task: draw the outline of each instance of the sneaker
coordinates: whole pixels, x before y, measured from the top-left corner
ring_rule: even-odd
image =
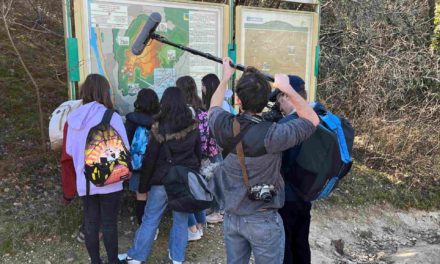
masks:
[[[168,251],[168,255],[169,259],[174,263],[172,264],[182,264],[183,262],[172,260],[169,250]]]
[[[194,232],[193,232],[190,230],[188,230],[188,241],[193,241],[200,240],[201,238],[201,236],[199,232],[198,231]]]
[[[85,236],[84,232],[80,230],[78,233],[77,237],[76,235],[76,240],[81,243],[85,243]]]
[[[122,254],[118,254],[118,259],[122,261],[122,260],[126,260],[127,256],[128,256],[127,253],[120,253]]]
[[[203,234],[203,228],[199,229],[196,231],[199,233],[200,237],[203,237],[204,232]]]
[[[207,222],[213,224],[221,222],[223,222],[223,215],[217,212],[213,213],[207,216],[206,219]]]
[[[118,254],[118,258],[120,263],[123,264],[140,264],[143,262],[135,260],[131,258],[126,254],[128,253],[124,253],[122,254]]]
[[[159,229],[157,229],[155,234],[154,241],[156,241],[158,237],[159,231]]]

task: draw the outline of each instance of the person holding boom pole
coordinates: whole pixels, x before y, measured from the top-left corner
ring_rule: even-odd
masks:
[[[223,98],[230,78],[235,71],[229,58],[223,58],[223,78],[218,88],[212,97],[209,112],[209,126],[214,135],[218,145],[224,149],[224,160],[220,175],[214,177],[217,198],[223,201],[225,206],[224,233],[227,257],[227,263],[249,263],[251,252],[255,256],[255,264],[263,264],[270,263],[279,264],[283,263],[285,241],[283,223],[278,211],[283,206],[285,198],[284,189],[284,182],[280,172],[282,151],[299,144],[312,135],[319,123],[319,118],[309,105],[290,85],[287,75],[276,73],[274,86],[284,93],[297,111],[299,118],[280,124],[266,121],[262,119],[261,114],[269,99],[271,88],[265,76],[254,68],[247,68],[237,83],[236,90],[239,105],[242,113],[236,117],[222,109]]]

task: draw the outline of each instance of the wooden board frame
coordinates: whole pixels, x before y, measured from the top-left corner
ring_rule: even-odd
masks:
[[[74,37],[78,39],[78,49],[79,65],[80,77],[79,86],[83,83],[87,75],[91,73],[91,63],[88,56],[89,52],[90,52],[87,38],[88,34],[89,23],[90,23],[89,19],[85,17],[87,14],[84,9],[85,6],[88,0],[72,0],[74,8],[73,12],[74,16],[75,33]],[[167,6],[172,5],[181,6],[186,5],[190,7],[199,8],[216,8],[221,9],[221,11],[223,26],[222,41],[220,49],[222,53],[220,57],[227,56],[228,52],[229,32],[229,7],[228,5],[212,3],[189,1],[172,1],[164,0],[160,1],[156,0],[145,2],[148,5]],[[118,87],[112,87],[112,94],[114,95]],[[126,1],[135,3],[137,2],[142,2],[138,0],[128,0]],[[107,0],[102,2],[115,3],[111,0]],[[219,74],[220,79],[222,73],[220,67]]]
[[[311,58],[309,58],[310,64],[308,67],[307,75],[310,81],[306,85],[306,89],[308,96],[308,101],[316,101],[316,94],[317,76],[315,76],[315,69],[317,61],[315,57],[320,55],[316,53],[316,47],[318,46],[319,30],[319,14],[314,12],[297,11],[276,9],[260,8],[238,6],[236,10],[236,33],[237,55],[237,62],[241,64],[245,64],[244,59],[244,51],[242,47],[243,35],[242,25],[244,25],[243,18],[243,11],[258,12],[267,12],[287,14],[299,14],[311,16],[313,21],[312,34],[312,41],[310,49]],[[296,74],[287,72],[284,74]],[[251,64],[246,66],[252,66]]]

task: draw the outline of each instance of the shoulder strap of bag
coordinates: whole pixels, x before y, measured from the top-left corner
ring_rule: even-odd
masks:
[[[208,183],[204,182],[203,182],[202,178],[203,176],[199,173],[193,172],[196,174],[196,178],[199,184],[206,193],[212,194],[212,192],[208,189],[206,185]]]
[[[341,154],[341,158],[344,163],[348,163],[351,162],[351,157],[349,153],[341,123],[341,120],[335,115],[328,111],[325,115],[321,117],[322,119],[337,136],[339,145],[339,149]]]
[[[111,109],[107,109],[104,114],[102,119],[101,124],[107,125],[108,123],[109,125],[113,114],[115,111]]]
[[[234,126],[234,123],[237,122],[239,130],[238,129],[237,135],[234,131],[234,137],[230,146],[224,148],[222,152],[222,156],[224,160],[227,156],[228,156],[232,149],[234,149],[237,145],[241,141],[248,131],[252,126],[253,125],[249,125],[244,128],[245,129],[240,130],[240,124],[239,124],[237,119],[235,118],[234,117],[233,125]],[[232,128],[234,129],[234,127]]]
[[[242,170],[243,178],[245,184],[248,188],[250,187],[249,183],[249,179],[245,164],[244,153],[243,147],[241,139],[240,139],[236,146],[237,155],[239,159],[240,165]],[[233,123],[233,130],[234,136],[235,136],[239,135],[240,131],[240,124],[236,118],[234,118]]]

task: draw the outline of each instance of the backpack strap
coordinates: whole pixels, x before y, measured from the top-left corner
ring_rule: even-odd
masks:
[[[106,125],[110,124],[111,119],[113,114],[115,111],[111,109],[107,109],[104,114],[102,120],[100,124],[102,124]]]
[[[248,125],[243,129],[241,131],[240,125],[238,122],[238,131],[236,135],[234,131],[234,137],[232,140],[232,144],[229,146],[227,146],[223,149],[222,154],[223,159],[224,159],[228,156],[232,149],[234,149],[237,145],[241,141],[248,131],[252,126],[253,125]],[[233,126],[233,131],[234,129],[234,123],[239,121],[235,118],[234,117]]]
[[[250,188],[249,179],[247,171],[245,164],[245,160],[243,147],[241,139],[240,139],[236,146],[237,155],[239,159],[240,165],[242,170],[243,178],[245,184],[247,188]],[[234,118],[233,123],[233,130],[234,136],[239,136],[240,132],[240,124],[236,118]]]
[[[87,177],[86,175],[86,202],[90,194],[90,181]],[[87,206],[87,203],[86,204]]]
[[[341,154],[341,158],[344,163],[350,163],[351,159],[346,142],[346,141],[342,127],[341,121],[338,116],[335,115],[330,112],[328,112],[323,116],[321,116],[321,118],[328,126],[328,127],[336,133],[338,140],[339,149]]]
[[[202,181],[201,177],[202,177],[204,176],[199,173],[194,173],[196,174],[196,178],[199,184],[206,193],[212,194],[212,192],[206,187],[206,183]]]

